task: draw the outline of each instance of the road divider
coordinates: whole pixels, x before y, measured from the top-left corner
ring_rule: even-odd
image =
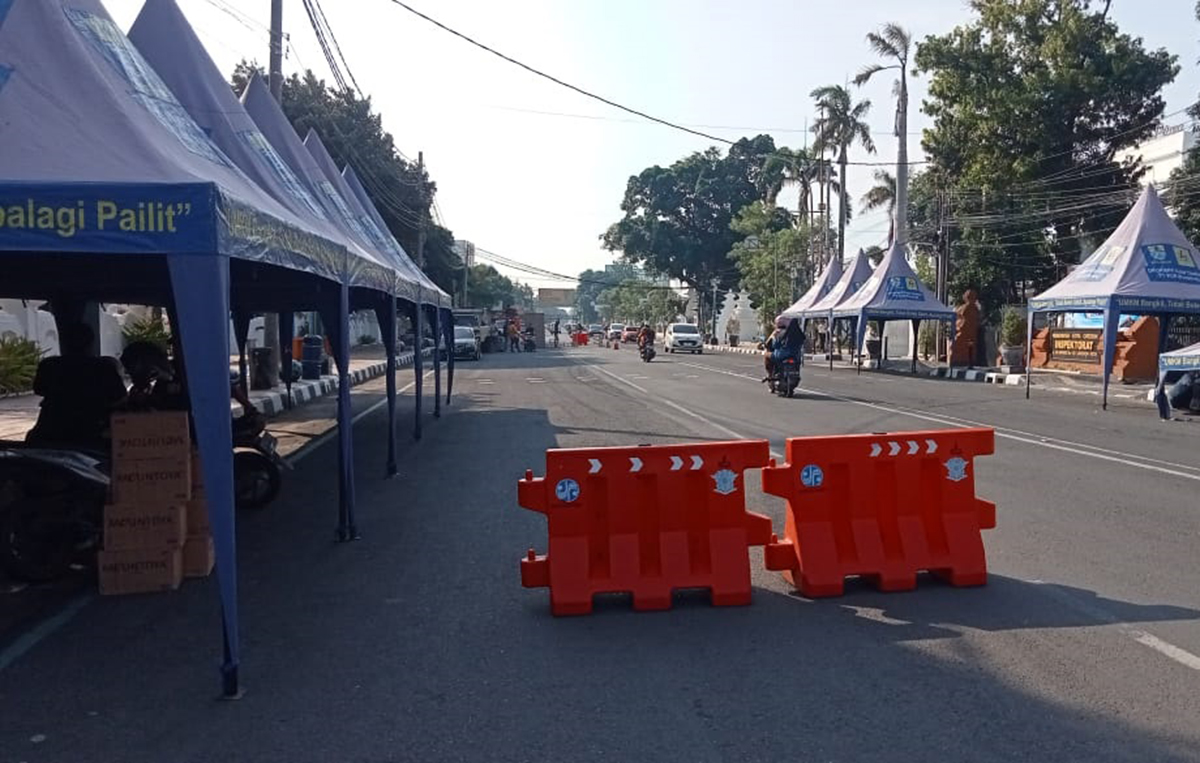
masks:
[[[988,577],[981,530],[995,527],[995,505],[975,496],[974,458],[994,453],[994,429],[978,428],[879,434],[788,438],[784,464],[772,463],[762,471],[762,491],[787,499],[785,541],[767,546],[765,560],[768,569],[781,571],[805,596],[812,598],[842,595],[845,578],[857,575],[871,580],[884,592],[914,589],[918,572],[931,572],[957,586],[983,585]]]
[[[545,477],[534,477],[530,470],[518,484],[519,505],[548,517],[548,548],[543,556],[530,549],[520,568],[524,587],[548,587],[554,615],[590,614],[597,593],[630,593],[635,610],[670,609],[674,589],[708,588],[713,605],[743,605],[751,603],[749,546],[769,546],[776,542],[769,517],[745,511],[744,471],[767,466],[770,451],[766,440],[735,441],[676,445],[547,450]]]

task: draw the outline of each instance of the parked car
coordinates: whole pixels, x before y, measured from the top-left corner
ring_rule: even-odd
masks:
[[[619,341],[622,339],[625,328],[625,324],[621,323],[613,323],[609,325],[608,336],[609,341]]]
[[[671,353],[679,351],[703,354],[703,340],[696,324],[682,323],[675,323],[668,325],[665,333],[663,343],[666,352]]]
[[[481,343],[473,326],[457,325],[454,329],[454,352],[456,358],[472,359],[478,361],[481,357]]]
[[[625,328],[621,337],[621,342],[630,343],[636,342],[640,330],[638,326],[632,325],[625,326]]]

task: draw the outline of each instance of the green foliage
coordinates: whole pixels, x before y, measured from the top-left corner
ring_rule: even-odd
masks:
[[[1001,326],[1001,343],[1006,346],[1013,347],[1024,346],[1027,336],[1027,318],[1025,310],[1019,307],[1009,306],[1004,309]]]
[[[922,321],[918,330],[918,349],[921,356],[927,359],[933,356],[936,348],[937,334],[937,323],[934,321]]]
[[[761,198],[765,186],[763,170],[767,156],[776,152],[771,136],[761,135],[755,138],[739,140],[724,156],[716,147],[690,155],[666,168],[654,165],[629,179],[621,207],[624,217],[608,229],[602,238],[606,249],[622,252],[627,261],[644,264],[650,269],[700,289],[704,299],[710,300],[714,283],[723,290],[736,286],[736,271],[729,267],[728,254],[741,235],[729,226],[740,209]]]
[[[362,334],[359,338],[359,345],[365,346],[372,345],[376,343],[376,337],[370,334]]]
[[[579,274],[579,283],[577,287],[575,303],[576,314],[581,322],[592,323],[602,319],[595,306],[602,292],[628,281],[640,280],[642,276],[638,267],[631,263],[618,260],[608,265],[605,270],[586,270]]]
[[[468,280],[467,304],[477,308],[511,307],[521,304],[528,304],[532,302],[532,289],[526,285],[518,284],[498,272],[492,265],[476,264],[471,268]]]
[[[35,342],[19,337],[0,337],[0,395],[12,394],[29,391],[32,387],[38,364],[43,354]]]
[[[1162,88],[1178,73],[1175,57],[1164,50],[1146,50],[1141,40],[1122,33],[1104,10],[1093,9],[1091,0],[972,0],[974,20],[943,35],[929,37],[917,46],[916,69],[931,76],[924,109],[935,125],[924,133],[923,145],[937,172],[938,181],[953,200],[950,294],[976,287],[985,308],[1020,301],[1025,290],[1047,287],[1072,263],[1080,261],[1084,241],[1101,239],[1113,230],[1128,208],[1105,206],[1081,212],[1079,201],[1084,195],[1137,189],[1138,167],[1114,161],[1115,152],[1143,141],[1155,131],[1163,110]]]
[[[339,167],[349,165],[354,168],[389,230],[414,261],[417,257],[419,228],[423,219],[426,225],[425,272],[434,282],[449,293],[453,293],[457,277],[461,278],[462,266],[453,248],[453,233],[431,221],[436,185],[416,164],[401,157],[390,134],[383,129],[381,115],[373,111],[370,98],[362,99],[352,90],[339,90],[328,86],[310,70],[301,75],[293,74],[283,85],[283,110],[302,139],[310,128],[315,130]],[[257,65],[242,60],[236,67],[231,79],[233,90],[240,95],[253,72],[263,73]]]
[[[621,321],[631,324],[647,323],[653,326],[659,326],[674,321],[683,311],[686,305],[686,300],[672,289],[651,284],[644,281],[628,281],[618,286],[607,289],[600,294],[596,304],[602,306],[601,316],[608,321]]]
[[[798,276],[805,275],[802,280],[806,289],[811,282],[813,266],[809,259],[809,233],[807,225],[796,228],[791,227],[788,211],[775,207],[768,207],[761,201],[744,207],[731,224],[733,229],[744,237],[731,248],[729,256],[736,264],[741,277],[740,286],[750,293],[751,304],[757,311],[763,327],[773,324],[775,317],[794,301]]]
[[[172,337],[161,317],[153,314],[144,318],[127,322],[122,329],[122,335],[126,345],[137,341],[146,341],[159,346],[169,353],[171,351]]]

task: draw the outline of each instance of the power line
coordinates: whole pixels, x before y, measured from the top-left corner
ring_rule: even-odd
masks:
[[[401,0],[391,0],[392,3],[450,34],[509,63],[556,84],[592,99],[647,120],[690,134],[728,145],[732,145],[736,142],[697,130],[685,126],[647,113],[622,104],[565,81],[502,53],[448,26],[417,10]]]
[[[340,60],[346,74],[355,89],[362,98],[363,94],[357,82],[343,53],[335,35],[329,23],[321,5],[320,0],[311,0],[318,18],[324,27],[329,39],[332,43],[332,47]]]

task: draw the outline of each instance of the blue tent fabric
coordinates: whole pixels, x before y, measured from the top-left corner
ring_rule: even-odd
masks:
[[[1040,312],[1098,312],[1104,314],[1103,404],[1106,409],[1110,374],[1114,363],[1120,316],[1129,314],[1158,316],[1162,333],[1171,315],[1200,313],[1200,255],[1171,219],[1153,186],[1148,186],[1115,231],[1082,263],[1058,283],[1029,301],[1030,337],[1027,347],[1031,347],[1033,316]]]

